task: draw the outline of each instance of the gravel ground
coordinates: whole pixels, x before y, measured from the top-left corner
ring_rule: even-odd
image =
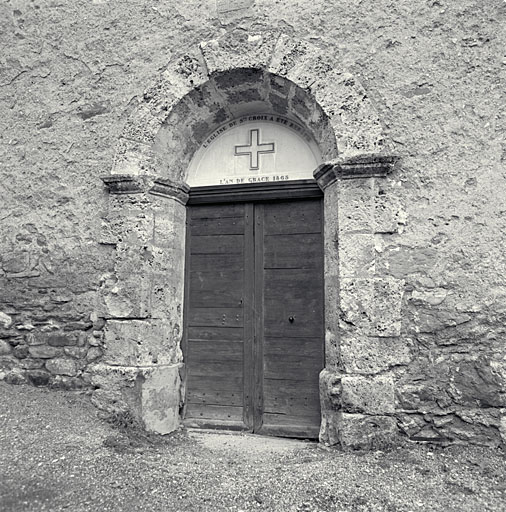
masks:
[[[440,448],[407,444],[390,452],[348,453],[325,449],[314,443],[241,434],[182,431],[170,436],[147,436],[133,429],[127,429],[101,421],[86,395],[73,392],[51,391],[23,386],[10,386],[0,382],[0,511],[7,511],[253,511],[450,511],[506,511],[506,463],[503,451],[474,447],[456,447]]]

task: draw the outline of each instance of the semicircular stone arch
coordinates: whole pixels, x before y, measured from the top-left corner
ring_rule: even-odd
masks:
[[[320,438],[324,443],[363,448],[383,444],[395,434],[393,378],[388,374],[390,360],[376,360],[373,352],[384,336],[392,339],[399,336],[403,283],[376,272],[374,237],[384,220],[374,217],[385,208],[375,205],[379,181],[393,170],[396,158],[387,154],[380,118],[363,88],[352,76],[333,62],[333,56],[310,44],[276,32],[249,33],[238,28],[172,59],[157,81],[147,89],[127,121],[117,145],[111,173],[103,179],[111,194],[101,242],[115,245],[114,270],[103,280],[96,314],[106,320],[104,359],[92,369],[95,404],[105,409],[123,408],[141,419],[148,429],[163,433],[177,429],[184,406],[184,363],[181,349],[183,316],[186,204],[189,188],[186,184],[190,162],[209,134],[228,120],[245,115],[265,114],[280,115],[304,127],[317,145],[323,162],[313,174],[324,193],[325,297],[325,368],[320,375],[322,415]],[[381,396],[371,410],[367,396]],[[366,371],[359,357],[369,362]]]
[[[334,160],[339,155],[344,158],[360,154],[382,152],[385,141],[379,116],[363,88],[350,73],[338,67],[331,57],[310,43],[294,40],[284,34],[272,33],[251,34],[242,30],[235,30],[218,39],[205,42],[191,51],[172,59],[157,81],[145,91],[137,107],[127,121],[117,146],[112,174],[150,174],[179,181],[184,178],[188,162],[207,134],[226,119],[245,114],[264,112],[286,115],[303,124],[312,132],[325,160]]]

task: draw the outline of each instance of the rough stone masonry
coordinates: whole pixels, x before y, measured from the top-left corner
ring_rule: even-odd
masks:
[[[165,433],[178,427],[184,399],[185,366],[181,350],[186,186],[184,182],[189,161],[199,145],[225,118],[256,109],[293,116],[317,139],[326,163],[315,175],[325,195],[325,240],[326,368],[321,372],[322,443],[365,449],[393,443],[399,435],[422,441],[475,443],[498,446],[506,440],[506,326],[505,199],[505,61],[504,2],[430,0],[415,4],[407,0],[362,2],[287,1],[185,3],[161,0],[151,5],[134,1],[71,1],[57,5],[51,0],[15,0],[0,5],[0,140],[2,208],[0,214],[0,375],[6,382],[91,390],[94,403],[108,413],[133,413],[150,429]]]

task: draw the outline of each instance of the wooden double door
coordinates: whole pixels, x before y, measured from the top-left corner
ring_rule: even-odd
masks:
[[[185,418],[186,425],[210,428],[234,428],[272,435],[317,438],[320,424],[319,373],[324,365],[324,347],[322,207],[321,198],[317,199],[230,203],[189,207],[188,215],[185,350],[187,372]]]

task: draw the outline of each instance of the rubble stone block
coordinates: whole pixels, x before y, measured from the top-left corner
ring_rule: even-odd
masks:
[[[44,336],[46,343],[51,346],[58,347],[71,346],[76,345],[77,341],[75,336],[70,334],[62,334],[57,333],[53,334],[48,334]]]
[[[24,344],[20,344],[13,348],[13,354],[16,358],[21,359],[28,357],[29,353],[29,347]]]
[[[54,347],[42,345],[35,345],[29,347],[29,353],[31,357],[36,358],[48,359],[56,357],[61,354],[62,350],[60,347]]]
[[[0,324],[4,327],[2,328],[8,329],[12,324],[12,317],[5,313],[1,311],[0,312]]]
[[[7,372],[6,373],[4,379],[7,383],[16,385],[18,384],[22,384],[26,383],[26,378],[25,374],[21,369],[17,368],[13,368],[13,369]]]
[[[9,343],[4,340],[0,339],[0,356],[2,356],[9,355],[11,352],[11,347]]]
[[[35,370],[27,370],[26,374],[29,380],[33,385],[38,386],[44,386],[48,384],[52,376],[47,372],[43,370],[33,369]]]
[[[47,361],[45,366],[52,374],[57,375],[64,375],[72,377],[77,375],[78,370],[78,366],[75,360],[60,358],[56,358]]]

